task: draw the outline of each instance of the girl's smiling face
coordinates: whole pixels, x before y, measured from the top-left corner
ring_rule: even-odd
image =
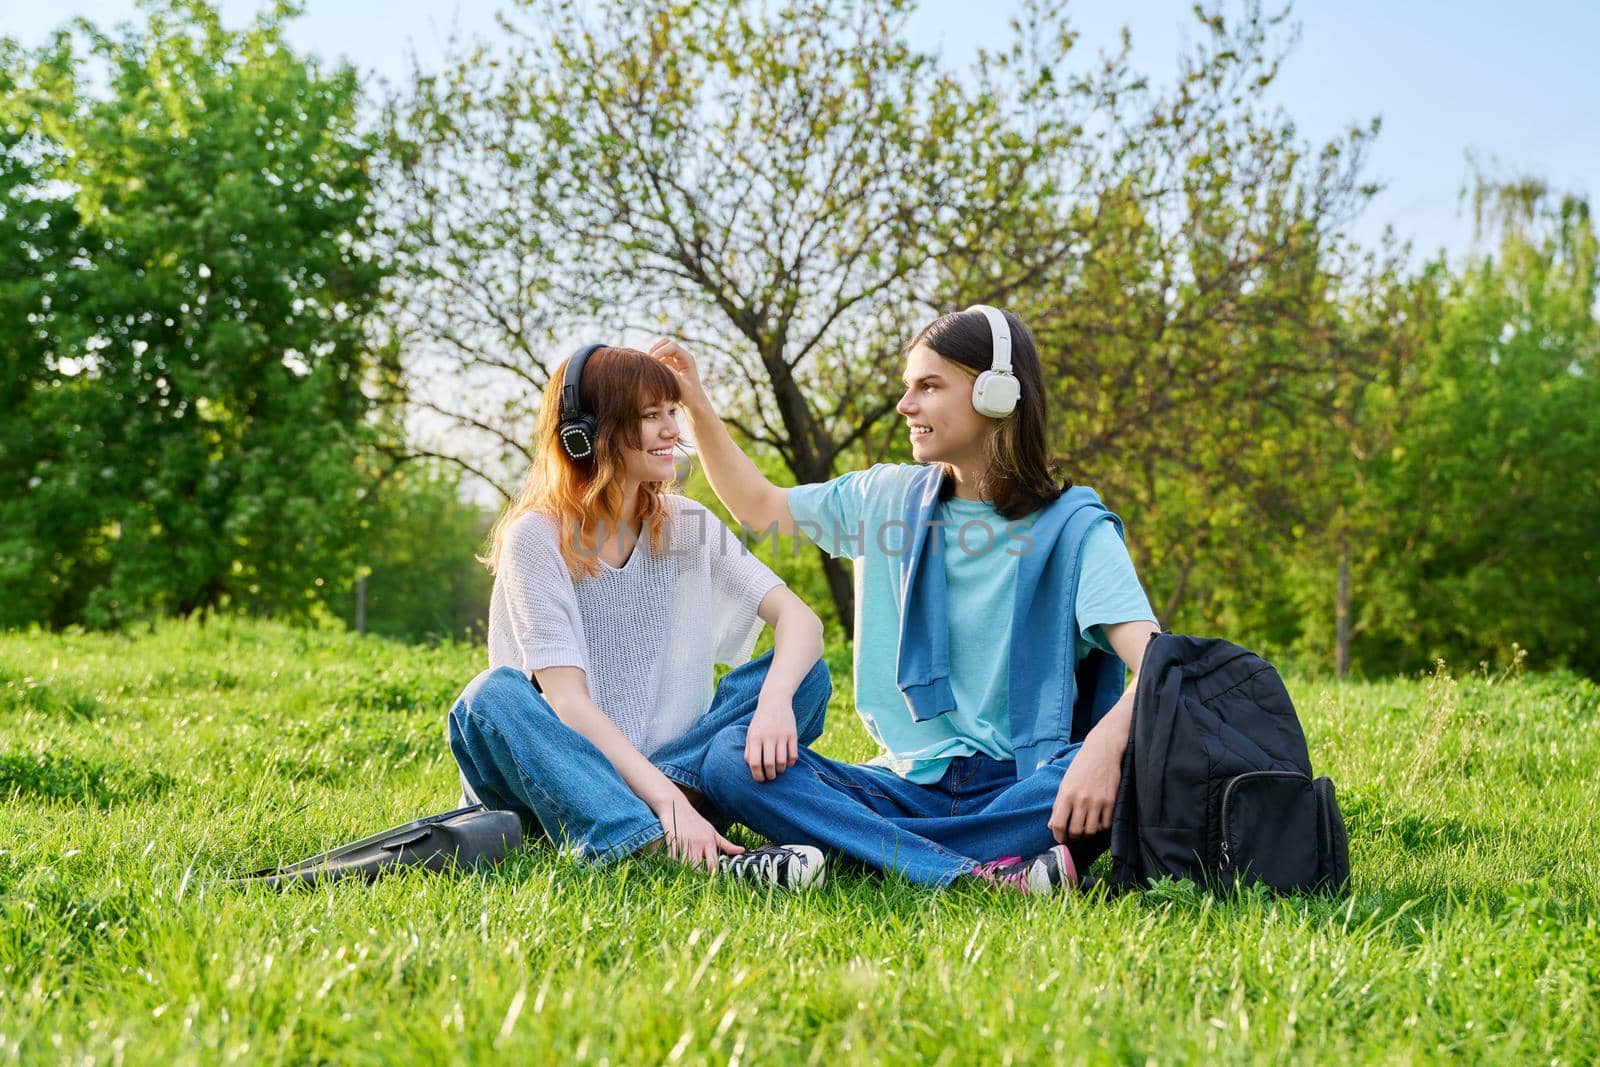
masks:
[[[919,462],[940,462],[952,464],[975,477],[985,462],[985,444],[997,424],[973,408],[971,398],[975,375],[964,366],[940,356],[925,344],[918,343],[908,352],[903,377],[905,390],[895,409],[907,422],[913,457]]]
[[[626,479],[633,482],[670,482],[675,476],[674,450],[680,436],[678,404],[671,402],[663,402],[647,406],[639,417],[639,448],[624,448],[623,474]]]

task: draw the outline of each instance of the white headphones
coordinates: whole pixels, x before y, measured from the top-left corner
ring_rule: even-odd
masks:
[[[980,373],[974,385],[972,395],[972,406],[981,414],[991,418],[1004,418],[1013,413],[1020,399],[1020,383],[1012,372],[1011,353],[1011,336],[1007,320],[999,310],[991,306],[978,304],[967,308],[967,312],[982,311],[990,326],[993,348],[991,369]]]

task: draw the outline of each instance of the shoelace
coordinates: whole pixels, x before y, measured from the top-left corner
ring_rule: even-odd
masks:
[[[1022,863],[1022,858],[1018,856],[1008,856],[980,864],[971,871],[970,875],[1001,884],[1009,884],[1026,889],[1026,870]]]
[[[791,860],[798,858],[798,853],[793,849],[783,846],[767,846],[761,849],[730,858],[728,866],[735,875],[752,877],[763,880],[770,878],[779,884],[783,884],[782,869]]]

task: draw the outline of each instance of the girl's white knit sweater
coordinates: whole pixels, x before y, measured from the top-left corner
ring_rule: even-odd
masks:
[[[602,565],[599,575],[573,579],[560,555],[557,521],[541,513],[526,513],[508,526],[492,591],[488,636],[490,668],[510,665],[528,674],[550,666],[575,666],[585,671],[589,691],[596,704],[642,754],[647,756],[686,730],[711,704],[715,663],[734,665],[747,661],[762,625],[756,614],[761,599],[782,581],[705,507],[682,496],[667,496],[671,551],[658,556],[642,534],[621,567]]]

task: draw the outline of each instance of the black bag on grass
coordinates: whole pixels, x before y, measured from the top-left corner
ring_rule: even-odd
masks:
[[[516,812],[490,810],[481,805],[474,805],[415,820],[284,867],[262,870],[237,880],[237,884],[265,884],[278,889],[354,877],[370,881],[395,868],[419,866],[435,872],[452,866],[469,869],[492,864],[520,845],[523,831]]]
[[[1259,656],[1224,640],[1161,633],[1149,641],[1139,673],[1129,737],[1111,826],[1112,886],[1125,889],[1139,888],[1161,876],[1187,878],[1225,890],[1238,882],[1261,882],[1279,891],[1342,890],[1350,877],[1346,835],[1330,779],[1313,777],[1303,731],[1279,673]]]

